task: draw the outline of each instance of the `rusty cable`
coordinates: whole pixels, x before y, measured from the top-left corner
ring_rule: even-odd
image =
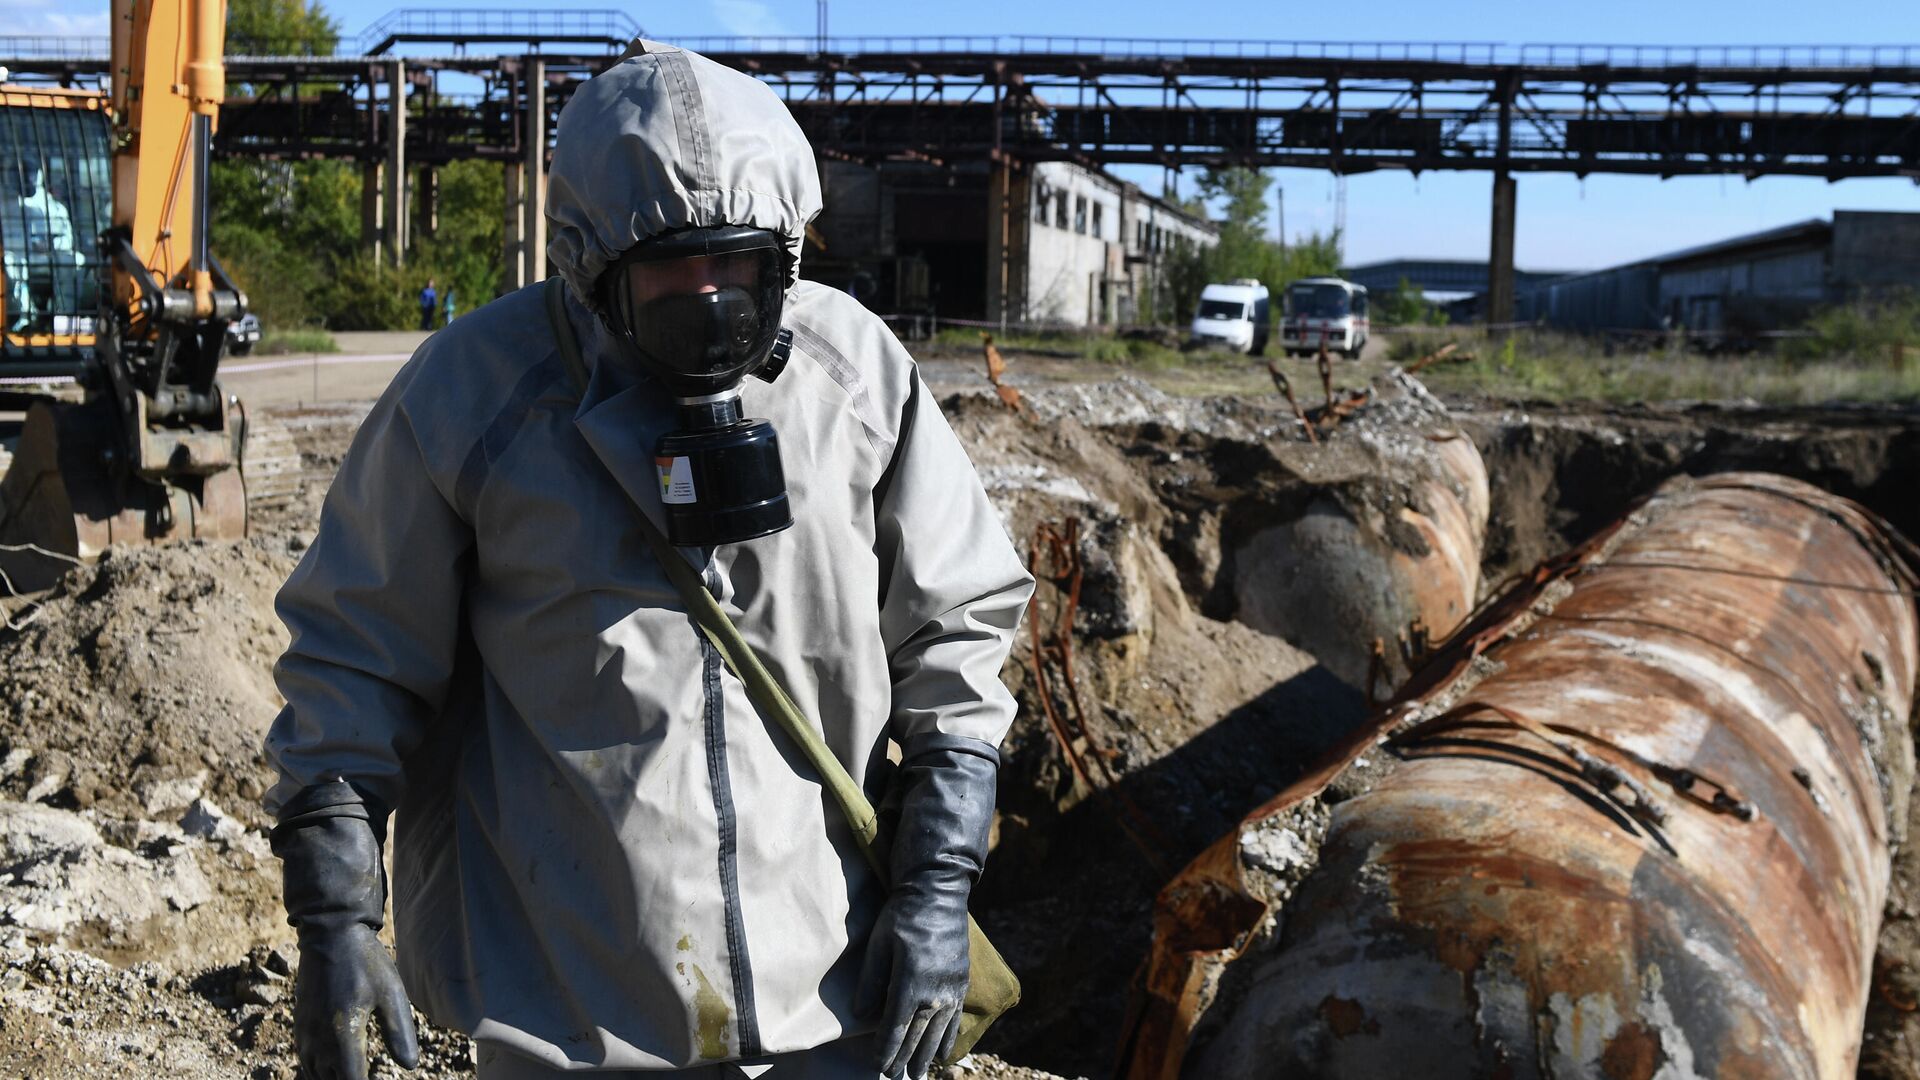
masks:
[[[1652,569],[1668,569],[1727,575],[1759,580],[1870,594],[1913,597],[1913,589],[1900,587],[1891,588],[1821,580],[1791,575],[1782,575],[1731,568],[1652,560],[1610,561],[1588,565],[1583,571],[1589,573],[1604,569],[1621,568]]]
[[[1756,807],[1727,784],[1690,768],[1669,765],[1649,758],[1593,732],[1562,724],[1543,724],[1506,707],[1486,702],[1473,701],[1461,704],[1390,740],[1394,746],[1408,745],[1423,738],[1464,727],[1477,726],[1473,716],[1479,712],[1492,713],[1511,726],[1551,746],[1575,765],[1580,773],[1612,801],[1632,815],[1654,826],[1664,824],[1667,813],[1645,786],[1628,775],[1619,763],[1595,756],[1553,735],[1577,738],[1617,753],[1667,783],[1678,795],[1708,811],[1750,823],[1758,816]],[[1635,796],[1632,804],[1619,798],[1614,792],[1623,787]],[[1711,794],[1702,796],[1697,789],[1703,785],[1712,788]]]
[[[1037,589],[1030,597],[1028,622],[1032,647],[1032,660],[1036,681],[1036,689],[1049,725],[1067,760],[1072,772],[1088,791],[1095,789],[1053,703],[1047,661],[1052,656],[1058,637],[1057,631],[1045,640],[1041,637],[1040,593]],[[1038,580],[1045,580],[1059,588],[1058,576],[1043,573],[1038,565],[1042,541],[1052,538],[1050,526],[1044,523],[1037,528],[1035,545],[1030,548],[1029,573]],[[1063,605],[1070,625],[1072,603]],[[1056,622],[1060,621],[1060,614],[1056,611]]]
[[[1274,360],[1268,360],[1266,367],[1277,388],[1287,401],[1294,415],[1304,429],[1310,443],[1318,445],[1319,439],[1314,426],[1299,403],[1287,377]]]
[[[1037,693],[1051,730],[1080,785],[1097,801],[1114,800],[1108,808],[1118,826],[1158,874],[1170,870],[1158,852],[1171,847],[1143,812],[1121,789],[1109,762],[1115,753],[1102,745],[1087,722],[1072,664],[1073,623],[1084,577],[1084,565],[1080,553],[1078,518],[1067,518],[1063,529],[1043,521],[1036,526],[1034,544],[1030,547],[1029,570],[1037,580],[1045,580],[1064,596],[1056,605],[1053,626],[1043,640],[1039,628],[1039,591],[1030,600],[1029,622]],[[1056,707],[1053,698],[1055,682],[1064,687],[1069,717],[1106,783],[1095,784],[1066,726],[1065,707]],[[1043,572],[1040,555],[1044,548],[1052,573]]]
[[[1649,827],[1659,827],[1666,821],[1666,811],[1647,788],[1614,763],[1595,756],[1564,740],[1555,738],[1552,729],[1515,711],[1493,703],[1470,701],[1444,712],[1389,740],[1389,745],[1400,748],[1449,731],[1478,726],[1499,726],[1497,722],[1474,718],[1477,713],[1491,713],[1506,725],[1543,743],[1572,765],[1572,771],[1586,780],[1612,804]],[[1634,797],[1631,801],[1620,797],[1619,790],[1624,789]]]

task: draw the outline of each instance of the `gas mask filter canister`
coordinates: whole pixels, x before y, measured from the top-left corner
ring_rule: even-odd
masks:
[[[657,440],[654,450],[669,539],[676,546],[705,547],[753,539],[785,529],[793,523],[775,433],[769,420],[742,417],[739,385],[750,374],[771,383],[785,367],[791,335],[779,327],[786,282],[780,239],[766,230],[723,226],[680,230],[635,245],[603,277],[603,309],[608,326],[633,349],[639,364],[676,398],[679,426]]]

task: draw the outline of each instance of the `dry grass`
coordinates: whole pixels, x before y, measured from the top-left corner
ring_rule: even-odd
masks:
[[[1905,363],[1760,354],[1705,356],[1677,349],[1609,348],[1597,340],[1541,331],[1521,331],[1496,340],[1479,331],[1452,332],[1443,327],[1434,333],[1398,336],[1387,353],[1390,361],[1409,364],[1445,341],[1456,341],[1472,361],[1440,364],[1428,369],[1423,377],[1437,392],[1558,401],[1585,400],[1609,403],[1681,401],[1754,401],[1765,404],[1792,405],[1843,402],[1878,403],[1920,401],[1920,354],[1908,353]]]
[[[1421,376],[1438,394],[1543,401],[1586,401],[1609,404],[1691,401],[1750,401],[1774,405],[1844,403],[1920,403],[1920,347],[1906,348],[1904,367],[1883,359],[1823,359],[1806,356],[1804,349],[1777,354],[1704,356],[1675,348],[1609,347],[1602,340],[1528,329],[1494,339],[1471,327],[1402,328],[1360,362],[1333,359],[1333,379],[1337,390],[1359,386],[1390,365],[1407,366],[1450,341],[1473,360],[1433,364]],[[1152,340],[1111,335],[1058,333],[995,336],[1007,357],[1043,358],[1052,379],[1095,380],[1123,372],[1136,374],[1168,392],[1182,395],[1273,394],[1265,362],[1275,358],[1306,403],[1318,401],[1322,393],[1316,363],[1310,359],[1250,357],[1213,350],[1183,351]],[[979,349],[977,331],[943,330],[934,344],[951,349]]]

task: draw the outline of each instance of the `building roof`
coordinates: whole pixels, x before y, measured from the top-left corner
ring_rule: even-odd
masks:
[[[1667,265],[1710,257],[1736,254],[1745,249],[1762,248],[1804,241],[1823,242],[1831,232],[1831,223],[1825,218],[1814,218],[1803,221],[1679,250],[1640,261],[1662,265]]]
[[[1476,293],[1487,288],[1489,269],[1487,260],[1456,259],[1398,258],[1345,267],[1340,273],[1347,279],[1383,291],[1391,290],[1403,279],[1429,293]],[[1518,269],[1515,274],[1519,283],[1526,284],[1566,276],[1573,271]]]

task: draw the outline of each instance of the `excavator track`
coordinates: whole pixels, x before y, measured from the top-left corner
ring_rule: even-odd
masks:
[[[303,475],[302,457],[291,431],[280,421],[256,415],[250,418],[241,464],[249,511],[282,509],[292,503],[300,493]]]

